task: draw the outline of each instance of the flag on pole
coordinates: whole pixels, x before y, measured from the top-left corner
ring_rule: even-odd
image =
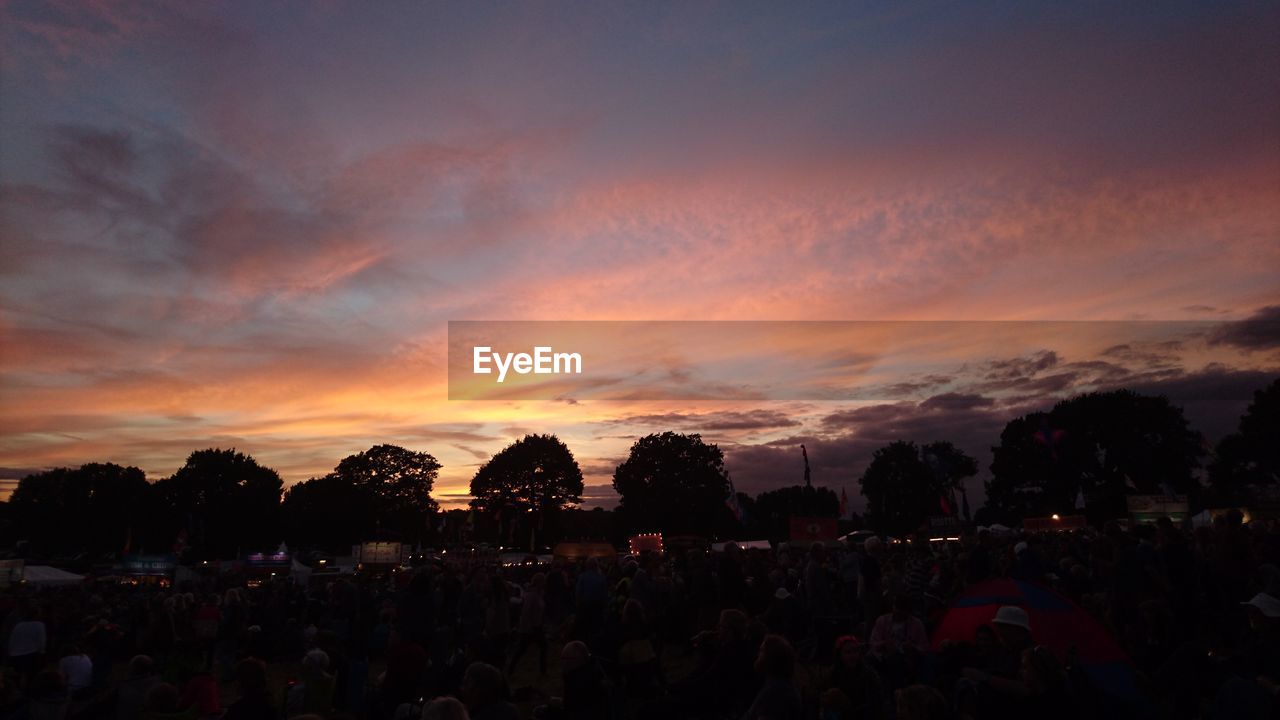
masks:
[[[950,516],[953,514],[953,509],[951,504],[948,500],[945,495],[939,494],[939,506],[943,515]]]
[[[1075,509],[1080,510],[1084,509],[1086,505],[1085,498],[1083,492],[1083,488],[1079,488],[1074,505]]]
[[[729,484],[728,495],[725,499],[725,504],[739,524],[745,524],[744,517],[744,512],[733,484],[731,478]]]
[[[970,507],[967,498],[967,491],[961,486],[962,502],[962,513],[966,522],[971,521]]]
[[[846,520],[849,516],[849,506],[847,493],[845,488],[842,485],[840,500],[840,517]]]

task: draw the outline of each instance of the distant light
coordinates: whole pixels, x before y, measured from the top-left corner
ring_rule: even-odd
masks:
[[[1058,521],[1061,519],[1059,515],[1055,513],[1051,516],[1054,521]]]

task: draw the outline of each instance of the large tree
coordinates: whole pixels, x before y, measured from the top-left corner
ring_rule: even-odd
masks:
[[[291,546],[323,550],[346,555],[352,545],[373,538],[377,527],[377,497],[371,489],[357,484],[333,473],[292,485],[287,491],[282,502],[282,511],[287,539]]]
[[[699,434],[663,433],[644,436],[634,443],[626,460],[617,466],[612,483],[620,498],[619,513],[632,529],[655,529],[672,533],[715,533],[731,527],[731,516],[725,502],[729,491],[729,477],[724,465],[722,452],[716,445],[704,443]]]
[[[149,529],[146,525],[150,488],[140,468],[93,463],[75,469],[59,468],[26,476],[21,479],[8,504],[17,538],[29,540],[36,552],[53,554],[100,553],[119,553],[128,545],[137,546]]]
[[[547,522],[557,527],[560,511],[579,504],[584,487],[581,469],[566,445],[554,435],[538,435],[530,434],[505,447],[482,466],[471,481],[472,507],[483,513],[499,517],[498,526],[513,535],[519,525],[522,533],[535,525],[547,529]]]
[[[582,472],[568,447],[554,435],[536,435],[530,434],[505,447],[482,466],[471,481],[470,492],[474,497],[473,506],[482,511],[513,510],[517,512],[534,512],[556,511],[581,502],[581,495],[584,489]]]
[[[159,509],[165,514],[160,520],[162,536],[172,537],[178,548],[188,542],[193,555],[203,558],[226,558],[256,550],[270,549],[284,538],[279,519],[280,498],[283,484],[276,470],[262,466],[252,457],[231,449],[207,449],[194,452],[174,475],[155,484]]]
[[[976,474],[978,465],[975,460],[948,442],[934,442],[921,447],[912,442],[897,441],[875,451],[872,461],[859,480],[861,492],[867,499],[866,523],[870,528],[893,535],[902,535],[915,531],[930,517],[956,513],[955,491],[962,486],[963,480]]]
[[[428,536],[438,505],[430,495],[441,465],[432,455],[393,445],[384,444],[372,447],[366,451],[344,458],[330,475],[331,482],[348,483],[370,495],[377,530],[393,534],[399,539],[408,542],[417,542]]]
[[[992,478],[987,484],[987,502],[995,516],[1009,520],[1073,511],[1080,496],[1084,499],[1091,523],[1125,515],[1127,494],[1189,493],[1197,489],[1193,474],[1204,451],[1197,434],[1191,431],[1181,409],[1162,397],[1144,396],[1125,390],[1102,393],[1090,393],[1059,402],[1047,413],[1035,413],[1010,421],[1003,430],[999,446],[993,448]]]
[[[1238,431],[1223,438],[1217,446],[1214,458],[1209,467],[1209,477],[1215,491],[1223,495],[1225,500],[1240,499],[1231,497],[1251,488],[1280,485],[1280,378],[1256,392],[1253,400],[1240,420]]]
[[[839,516],[839,497],[830,488],[799,485],[794,485],[760,493],[751,504],[754,513],[747,513],[753,529],[762,532],[772,541],[783,541],[790,535],[790,520],[792,516],[835,518]]]

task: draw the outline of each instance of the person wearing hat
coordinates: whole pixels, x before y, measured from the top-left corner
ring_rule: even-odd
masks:
[[[1280,599],[1265,592],[1259,592],[1249,600],[1240,604],[1248,613],[1249,631],[1234,663],[1238,670],[1239,679],[1253,682],[1273,698],[1273,703],[1280,698]],[[1248,691],[1237,687],[1230,695],[1243,695]]]
[[[1004,717],[1015,712],[1019,701],[1031,693],[1030,687],[1023,677],[1024,654],[1033,647],[1031,622],[1027,613],[1023,608],[1015,606],[1001,606],[991,621],[999,642],[990,666],[985,669],[969,667],[962,670],[962,676],[980,688],[978,717]]]
[[[867,647],[855,635],[846,635],[835,639],[835,663],[829,674],[825,677],[820,689],[839,691],[849,702],[853,712],[848,716],[872,720],[887,717],[887,697],[883,682],[876,670],[863,660]]]
[[[1019,652],[1031,646],[1032,631],[1028,614],[1023,608],[1015,606],[1001,606],[991,622],[995,627],[1002,643],[1005,647],[1013,651]]]
[[[1021,541],[1014,545],[1015,560],[1010,572],[1010,576],[1016,579],[1029,580],[1041,580],[1044,575],[1044,568],[1038,552],[1026,541]]]
[[[795,595],[785,587],[778,587],[775,591],[771,602],[764,616],[765,625],[771,633],[782,635],[792,641],[796,641],[803,636],[807,628],[804,611]]]

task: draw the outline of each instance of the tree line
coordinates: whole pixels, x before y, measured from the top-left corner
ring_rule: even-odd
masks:
[[[583,474],[570,449],[555,435],[526,435],[492,456],[472,477],[469,508],[442,513],[432,493],[442,465],[432,454],[383,443],[341,460],[330,473],[285,488],[278,473],[235,449],[195,450],[173,475],[150,483],[139,468],[100,462],[24,476],[8,502],[0,504],[0,542],[28,541],[30,552],[46,557],[91,553],[180,553],[191,559],[217,559],[270,549],[281,543],[337,553],[368,539],[395,539],[417,545],[476,539],[522,545],[528,540],[607,535],[614,539],[634,531],[785,539],[790,516],[833,518],[844,514],[843,499],[830,489],[797,484],[750,495],[735,491],[720,448],[697,435],[663,431],[637,439],[612,476],[619,503],[613,511],[582,512]],[[1079,511],[1095,523],[1124,514],[1127,494],[1188,494],[1196,507],[1235,503],[1255,488],[1280,485],[1280,378],[1255,394],[1236,431],[1212,446],[1190,428],[1182,410],[1165,399],[1123,390],[1080,395],[1008,422],[993,449],[985,503],[970,519],[984,524]],[[865,515],[848,517],[853,525],[896,535],[914,531],[931,517],[951,515],[969,520],[966,481],[978,474],[978,462],[950,442],[899,440],[878,449],[857,482],[866,503]]]

